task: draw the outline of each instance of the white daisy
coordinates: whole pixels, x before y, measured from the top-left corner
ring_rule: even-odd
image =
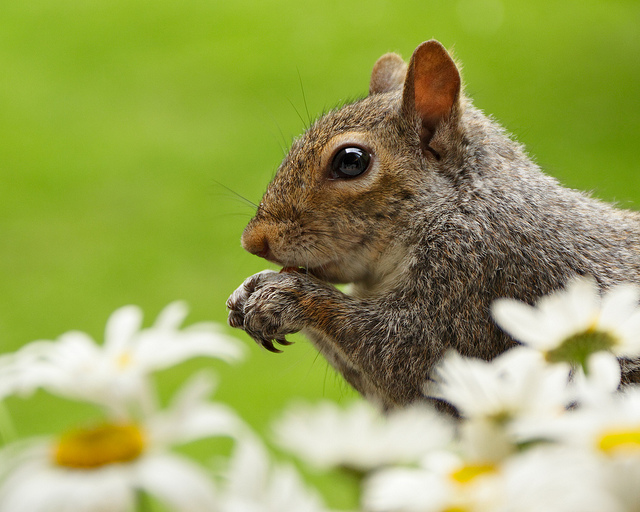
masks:
[[[129,411],[124,410],[133,403],[139,407],[148,408],[152,399],[147,378],[150,373],[198,356],[213,357],[228,361],[238,360],[242,354],[241,346],[236,340],[223,334],[217,326],[209,323],[196,324],[179,329],[188,311],[183,302],[174,302],[165,308],[151,327],[142,329],[142,311],[137,306],[126,306],[115,311],[107,321],[104,344],[100,345],[85,333],[76,331],[67,332],[54,341],[38,341],[30,343],[15,353],[7,355],[0,359],[0,397],[13,393],[28,394],[40,387],[52,393],[74,399],[86,400],[107,407],[112,413],[126,417]]]
[[[425,395],[445,400],[455,406],[464,418],[489,418],[502,423],[518,417],[555,415],[562,412],[571,399],[567,389],[567,383],[569,379],[569,367],[548,366],[538,352],[522,347],[518,347],[510,350],[488,362],[480,359],[464,357],[452,351],[447,353],[443,359],[433,370],[432,380],[425,385]]]
[[[603,484],[602,473],[595,459],[579,451],[553,447],[540,447],[520,455],[515,455],[499,463],[466,461],[453,453],[435,453],[427,456],[421,468],[396,468],[379,471],[366,481],[363,494],[364,509],[373,512],[449,512],[453,511],[476,512],[573,512],[577,510],[593,512],[621,512],[617,502]]]
[[[617,498],[606,485],[606,473],[597,459],[585,451],[568,448],[564,446],[540,445],[521,454],[510,458],[502,466],[501,472],[503,480],[502,505],[491,512],[574,512],[578,510],[584,512],[622,512],[627,509],[622,508]]]
[[[296,470],[290,465],[275,465],[270,461],[266,450],[260,441],[252,436],[246,436],[236,444],[236,448],[225,476],[224,488],[221,495],[220,512],[322,512],[326,510],[318,493],[306,487]]]
[[[479,359],[463,357],[452,351],[448,353],[433,371],[432,380],[425,385],[425,394],[448,402],[455,406],[464,420],[458,427],[459,440],[466,455],[476,460],[499,462],[519,450],[522,445],[535,439],[528,435],[528,430],[522,426],[542,419],[555,418],[563,414],[566,406],[573,401],[568,386],[570,366],[548,365],[539,352],[523,347],[516,347],[489,362]]]
[[[332,402],[323,402],[315,406],[299,404],[289,409],[273,426],[276,442],[282,447],[312,465],[321,468],[344,467],[360,471],[367,471],[380,466],[398,463],[408,463],[416,461],[429,451],[446,445],[453,437],[453,425],[445,418],[426,406],[415,406],[392,412],[384,416],[364,401],[358,401],[343,409]]]
[[[188,459],[170,452],[170,446],[202,438],[221,435],[232,436],[245,432],[245,427],[231,410],[205,400],[213,385],[203,377],[198,376],[188,382],[163,414],[149,417],[146,422],[109,422],[96,426],[69,431],[56,440],[40,440],[7,447],[0,455],[0,512],[11,512],[21,510],[32,512],[56,512],[60,511],[89,512],[103,511],[116,512],[133,510],[139,491],[150,494],[173,510],[188,512],[208,511],[216,509],[218,501],[211,479],[203,469]]]
[[[631,285],[617,285],[601,297],[596,283],[592,278],[582,277],[569,282],[565,290],[560,290],[540,299],[534,307],[512,299],[499,299],[493,303],[492,312],[497,324],[518,341],[541,351],[549,362],[568,362],[586,367],[586,361],[591,354],[600,351],[608,351],[619,357],[634,358],[640,356],[640,309],[637,304],[640,299],[640,289]]]
[[[528,425],[529,435],[550,440],[596,458],[598,465],[602,471],[602,483],[618,501],[624,511],[640,511],[640,425],[640,387],[627,387],[624,392],[618,393],[601,394],[597,400],[585,400],[578,408],[567,411],[560,419]]]
[[[587,403],[576,409],[568,411],[562,418],[553,422],[539,423],[539,436],[565,444],[585,449],[606,457],[613,457],[630,455],[636,457],[637,462],[640,466],[640,388],[634,387],[625,388],[625,392],[609,395],[607,400],[601,400],[594,403]]]
[[[501,478],[499,466],[489,463],[477,462],[467,463],[459,456],[449,452],[435,452],[425,458],[421,467],[413,468],[398,468],[384,469],[375,473],[365,481],[362,500],[365,510],[373,512],[416,512],[475,511],[493,510],[500,503],[499,498],[501,491]]]
[[[574,374],[570,384],[571,393],[578,404],[589,404],[595,406],[600,402],[607,403],[610,399],[612,394],[616,393],[620,385],[621,377],[621,369],[616,357],[607,352],[597,352],[589,356],[586,362],[586,373],[581,366]]]

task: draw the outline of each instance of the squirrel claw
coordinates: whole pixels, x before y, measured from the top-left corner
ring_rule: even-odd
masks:
[[[275,341],[279,344],[285,346],[289,346],[293,344],[294,344],[294,342],[286,340],[285,336],[281,337],[275,338]]]
[[[273,353],[282,353],[282,350],[275,348],[272,341],[268,339],[264,338],[260,338],[258,341],[260,345],[261,345],[267,350]]]

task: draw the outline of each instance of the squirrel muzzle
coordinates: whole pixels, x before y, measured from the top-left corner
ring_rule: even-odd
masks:
[[[277,262],[271,250],[270,237],[271,234],[268,226],[249,223],[243,232],[241,239],[241,245],[247,252],[268,260],[271,261]]]

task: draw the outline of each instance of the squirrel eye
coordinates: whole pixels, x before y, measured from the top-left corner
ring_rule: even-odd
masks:
[[[361,175],[368,169],[371,158],[369,154],[361,148],[355,147],[347,147],[340,150],[334,157],[331,166],[331,179],[348,178],[352,178]]]

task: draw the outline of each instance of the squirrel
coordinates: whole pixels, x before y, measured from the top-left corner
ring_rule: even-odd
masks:
[[[439,42],[432,39],[417,46],[408,65],[395,53],[384,54],[373,66],[368,96],[323,115],[292,145],[241,237],[243,249],[285,268],[281,272],[263,271],[248,278],[227,300],[229,326],[242,329],[266,349],[278,352],[273,343],[289,344],[285,336],[300,330],[359,393],[387,410],[425,399],[422,390],[431,370],[448,348],[465,355],[489,360],[517,344],[493,322],[489,309],[495,298],[510,297],[532,304],[540,297],[562,287],[576,275],[592,275],[603,290],[622,281],[640,283],[640,213],[620,209],[575,190],[564,187],[541,170],[497,123],[475,108],[463,92],[459,70],[451,56]],[[640,362],[622,360],[623,382],[640,381]],[[348,294],[333,286],[340,283],[350,283]]]

